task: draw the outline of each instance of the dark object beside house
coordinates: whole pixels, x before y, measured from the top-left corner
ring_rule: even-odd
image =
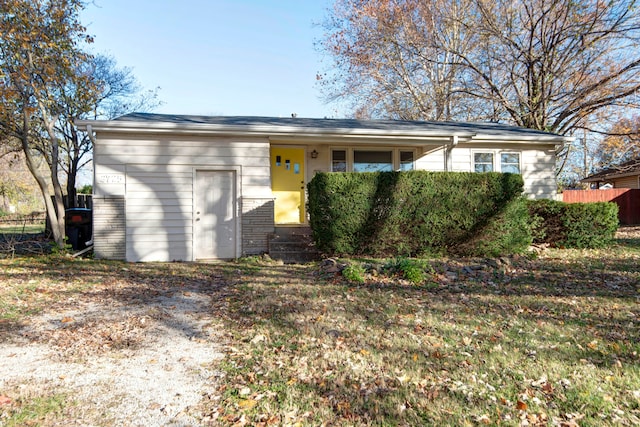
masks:
[[[65,219],[66,233],[69,242],[74,250],[81,250],[87,247],[86,242],[90,241],[92,237],[92,210],[85,208],[73,208],[65,210]]]

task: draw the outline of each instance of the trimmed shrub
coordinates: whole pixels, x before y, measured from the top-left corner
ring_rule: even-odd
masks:
[[[467,256],[496,257],[522,252],[532,244],[534,228],[528,209],[527,201],[524,197],[520,197],[508,204],[504,210],[497,215],[482,229],[468,241],[453,249],[452,252],[458,255]]]
[[[517,203],[523,188],[522,176],[512,174],[411,171],[406,172],[354,173],[318,173],[308,185],[310,222],[317,247],[323,252],[333,254],[387,256],[403,256],[408,257],[434,253],[453,252],[490,225],[499,215],[520,214],[524,211],[508,207],[513,203]],[[501,226],[503,230],[525,221],[521,218],[505,220]],[[505,253],[523,252],[528,247],[520,242],[517,247],[504,248]],[[513,238],[510,242],[518,242],[523,239]],[[510,239],[505,239],[501,245],[507,245]]]
[[[615,203],[607,202],[585,203],[567,203],[549,200],[530,200],[527,205],[534,225],[533,235],[535,243],[546,243],[556,247],[577,248],[595,248],[607,246],[613,241],[615,233],[619,225],[618,216],[618,207]]]

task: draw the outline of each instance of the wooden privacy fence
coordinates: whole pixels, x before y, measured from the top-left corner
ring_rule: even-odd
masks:
[[[640,189],[615,188],[613,189],[584,190],[567,190],[563,191],[563,201],[569,203],[607,202],[613,202],[617,204],[619,208],[619,212],[618,216],[621,224],[626,225],[640,224]]]
[[[79,208],[83,208],[92,209],[92,195],[88,194],[77,194],[75,200],[74,207]],[[65,208],[69,208],[71,205],[69,202],[68,196],[64,194],[63,199]]]
[[[75,201],[73,204],[69,204],[69,199],[67,195],[63,195],[63,203],[66,210],[71,207],[80,208],[92,209],[92,194],[76,194]],[[55,208],[55,200],[53,196],[51,198]]]

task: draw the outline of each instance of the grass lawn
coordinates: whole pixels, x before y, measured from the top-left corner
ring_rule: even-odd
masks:
[[[59,298],[79,297],[108,282],[151,283],[156,280],[180,286],[185,280],[204,281],[223,276],[224,284],[214,290],[210,321],[218,326],[226,358],[212,367],[223,373],[216,393],[205,397],[198,409],[203,425],[408,425],[640,425],[640,239],[631,236],[604,250],[547,250],[537,259],[519,258],[491,265],[480,260],[431,260],[426,280],[417,286],[403,278],[367,275],[364,283],[349,282],[340,275],[314,265],[297,266],[263,265],[257,260],[218,264],[134,264],[54,258],[26,258],[0,261],[0,337]]]
[[[6,234],[7,235],[11,235],[34,234],[43,233],[45,230],[45,224],[28,224],[14,223],[9,225],[7,224],[0,224],[0,235]]]

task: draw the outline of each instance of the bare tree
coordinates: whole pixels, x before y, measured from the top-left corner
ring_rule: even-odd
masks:
[[[640,87],[640,55],[636,48],[640,33],[640,19],[634,0],[604,2],[597,0],[582,0],[566,2],[550,0],[517,1],[509,0],[476,0],[476,12],[460,19],[470,31],[475,28],[479,48],[471,52],[456,52],[460,64],[472,72],[465,81],[468,93],[486,102],[498,105],[506,119],[520,126],[564,134],[583,128],[593,114],[612,107],[635,107],[632,96]]]
[[[148,111],[158,106],[157,90],[145,91],[140,87],[130,68],[118,68],[114,58],[103,55],[88,58],[88,62],[78,65],[78,73],[87,77],[88,81],[69,82],[59,89],[63,110],[56,125],[56,130],[60,136],[60,166],[66,177],[66,190],[70,207],[75,207],[77,177],[80,171],[91,162],[93,146],[89,136],[76,128],[75,121],[83,119],[112,119],[121,115],[136,111]]]
[[[466,96],[457,87],[459,75],[464,71],[454,59],[453,52],[465,52],[469,49],[468,40],[462,32],[465,28],[444,13],[450,7],[453,14],[463,13],[468,4],[465,0],[424,2],[419,0],[387,1],[380,0],[338,0],[324,25],[326,35],[319,47],[333,59],[333,71],[320,77],[328,100],[347,99],[351,101],[356,117],[389,117],[403,119],[423,119],[446,120],[465,113],[469,105],[460,100]]]
[[[635,0],[604,2],[597,0],[439,0],[427,2],[416,0],[337,0],[325,24],[326,33],[320,48],[333,59],[333,67],[322,79],[328,99],[347,99],[353,102],[356,114],[364,112],[371,116],[404,118],[485,120],[502,121],[529,128],[565,134],[584,129],[592,131],[593,115],[607,109],[636,108],[634,95],[640,87],[640,53],[637,48],[640,37],[640,16]]]

